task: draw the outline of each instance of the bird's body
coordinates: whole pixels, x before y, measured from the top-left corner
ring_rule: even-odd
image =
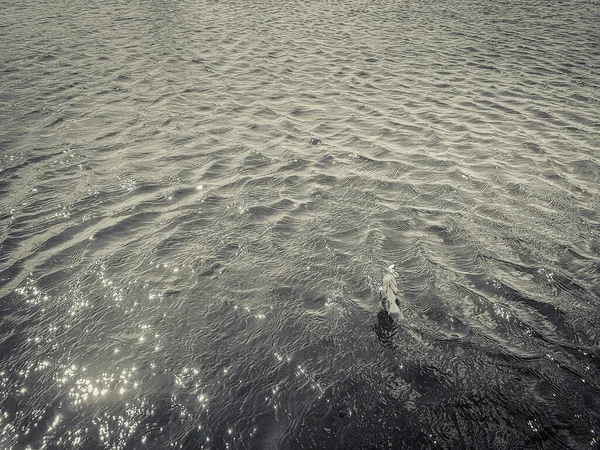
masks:
[[[394,266],[392,266],[383,274],[381,294],[384,309],[393,317],[396,317],[400,319],[404,318],[403,314],[399,307],[397,283],[395,278],[396,272],[393,270]]]

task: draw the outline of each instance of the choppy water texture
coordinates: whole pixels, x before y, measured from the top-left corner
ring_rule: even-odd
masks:
[[[97,449],[227,448],[304,449],[422,448],[427,449],[589,449],[600,447],[600,4],[596,1],[286,1],[150,1],[19,1],[0,1],[0,448]],[[380,310],[378,291],[384,268],[395,261],[405,319],[395,327]]]

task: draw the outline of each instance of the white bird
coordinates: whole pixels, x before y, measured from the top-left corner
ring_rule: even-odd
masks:
[[[395,264],[392,264],[383,275],[381,294],[382,301],[384,308],[392,317],[396,316],[401,320],[405,317],[399,307],[399,303],[397,295],[398,293],[397,285],[395,277],[399,274],[394,270]]]

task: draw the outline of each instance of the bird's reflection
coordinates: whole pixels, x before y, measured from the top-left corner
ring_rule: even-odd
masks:
[[[373,327],[378,339],[383,346],[392,349],[397,347],[394,343],[394,338],[397,333],[397,327],[394,321],[390,315],[384,310],[380,310],[377,315],[377,323],[374,324]]]

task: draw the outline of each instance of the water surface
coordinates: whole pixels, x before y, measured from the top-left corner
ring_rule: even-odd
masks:
[[[303,1],[124,1],[0,1],[0,447],[9,449],[318,448],[530,449],[597,448],[600,444],[600,6],[597,1]],[[405,320],[393,325],[380,310],[378,292],[384,268],[395,262]]]

